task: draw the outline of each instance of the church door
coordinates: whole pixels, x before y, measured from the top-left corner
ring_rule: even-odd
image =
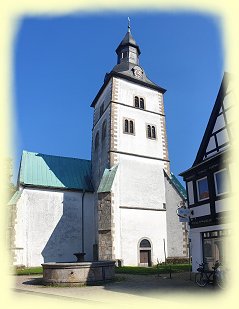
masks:
[[[152,265],[151,260],[151,246],[150,242],[146,239],[144,239],[140,242],[139,251],[139,262],[140,266],[144,266],[147,267]]]

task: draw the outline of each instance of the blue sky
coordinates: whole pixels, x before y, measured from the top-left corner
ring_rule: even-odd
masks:
[[[176,11],[170,12],[151,11],[142,12],[131,11],[124,13],[116,12],[68,15],[59,17],[43,16],[34,17],[27,16],[22,19],[15,41],[14,50],[14,84],[16,127],[14,143],[16,152],[15,159],[15,176],[18,170],[22,149],[41,153],[90,159],[91,153],[91,136],[93,109],[89,106],[103,83],[105,73],[111,71],[117,60],[115,50],[127,31],[127,16],[131,17],[131,32],[141,49],[140,64],[150,79],[167,90],[164,97],[169,151],[172,172],[177,175],[192,165],[198,149],[221,83],[224,68],[223,57],[223,39],[220,32],[221,26],[220,17],[201,13]]]

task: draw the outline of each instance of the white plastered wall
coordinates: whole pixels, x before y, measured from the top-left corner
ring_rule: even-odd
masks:
[[[114,230],[113,238],[115,254],[115,258],[122,260],[124,265],[130,265],[135,266],[139,265],[139,251],[138,249],[139,241],[145,238],[149,239],[152,245],[152,263],[156,264],[158,260],[163,262],[165,258],[164,251],[164,239],[165,241],[165,249],[167,253],[166,211],[163,208],[163,203],[165,203],[165,190],[163,169],[160,161],[134,157],[124,155],[120,155],[118,168],[112,189],[114,200],[113,220]]]
[[[15,228],[15,242],[14,247],[23,249],[14,251],[17,253],[14,265],[37,266],[44,262],[60,262],[75,261],[76,257],[72,254],[82,250],[81,233],[81,216],[82,192],[58,191],[39,189],[23,189],[22,195],[17,203],[17,214]],[[93,193],[85,193],[84,201],[85,235],[85,245],[86,259],[93,259],[93,245],[95,242],[95,231],[94,212]]]
[[[176,212],[179,204],[183,199],[176,190],[165,176],[166,194],[166,207],[167,229],[167,233],[168,237],[167,238],[168,244],[167,257],[187,257],[187,249],[186,247],[187,243],[186,236],[186,232],[183,227],[183,223],[179,222],[179,218]]]

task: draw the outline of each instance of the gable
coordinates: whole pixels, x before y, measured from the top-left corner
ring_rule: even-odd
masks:
[[[228,74],[225,73],[222,83],[217,96],[215,104],[210,117],[200,146],[195,160],[193,166],[197,165],[204,160],[225,150],[229,147],[230,143],[229,112],[231,108],[231,104],[233,103],[231,99],[231,90],[228,86]]]
[[[31,186],[66,189],[77,190],[84,190],[90,192],[94,191],[91,182],[91,161],[74,158],[63,157],[23,151],[20,169],[19,178],[19,183],[24,186]]]

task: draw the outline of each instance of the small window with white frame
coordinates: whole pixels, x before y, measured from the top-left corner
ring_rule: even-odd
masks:
[[[209,198],[209,194],[208,183],[207,177],[205,177],[200,179],[196,181],[197,185],[197,189],[198,201],[200,201],[205,200]]]
[[[216,195],[219,196],[228,192],[226,187],[225,184],[225,180],[227,176],[227,172],[225,168],[214,173],[214,177],[215,189]]]

